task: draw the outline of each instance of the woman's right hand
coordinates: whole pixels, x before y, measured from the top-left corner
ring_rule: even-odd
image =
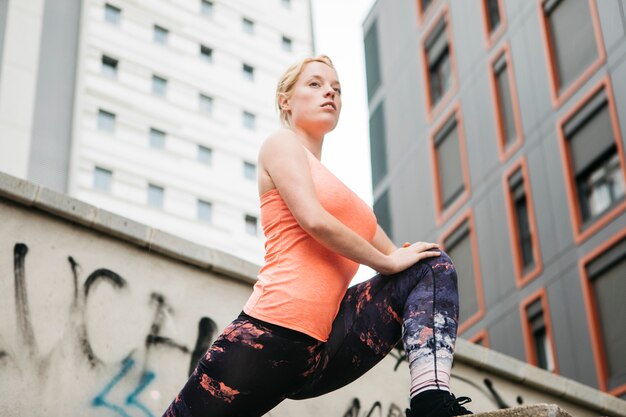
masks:
[[[417,242],[412,244],[406,244],[401,248],[399,248],[387,256],[387,261],[385,266],[379,269],[379,272],[384,275],[390,275],[404,270],[418,262],[426,258],[439,256],[441,254],[440,250],[440,245],[436,243],[421,242]]]

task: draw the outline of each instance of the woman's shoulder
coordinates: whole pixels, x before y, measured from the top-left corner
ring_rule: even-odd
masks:
[[[276,155],[279,154],[304,154],[305,150],[300,142],[296,133],[288,129],[284,128],[276,131],[267,137],[262,144],[260,154]]]

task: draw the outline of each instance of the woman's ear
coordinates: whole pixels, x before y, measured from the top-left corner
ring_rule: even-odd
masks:
[[[278,98],[280,110],[285,111],[290,110],[289,104],[289,100],[286,94],[284,93],[280,93]]]

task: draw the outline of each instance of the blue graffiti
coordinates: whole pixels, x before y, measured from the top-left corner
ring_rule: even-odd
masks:
[[[104,407],[113,411],[122,417],[131,417],[131,415],[127,412],[123,406],[110,403],[106,398],[110,392],[125,376],[135,366],[135,361],[131,358],[126,358],[123,362],[120,370],[98,395],[92,401],[93,407]],[[125,402],[127,406],[133,406],[140,409],[147,417],[154,417],[148,408],[137,399],[140,394],[152,381],[156,377],[153,371],[145,371],[142,375],[140,380],[133,392],[128,395]]]

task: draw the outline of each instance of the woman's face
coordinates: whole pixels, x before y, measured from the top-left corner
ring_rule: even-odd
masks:
[[[295,85],[291,95],[284,102],[290,112],[290,121],[292,126],[309,130],[314,129],[318,133],[324,134],[334,129],[338,121],[341,109],[341,93],[340,86],[335,70],[329,66],[321,62],[314,61],[306,64]]]

